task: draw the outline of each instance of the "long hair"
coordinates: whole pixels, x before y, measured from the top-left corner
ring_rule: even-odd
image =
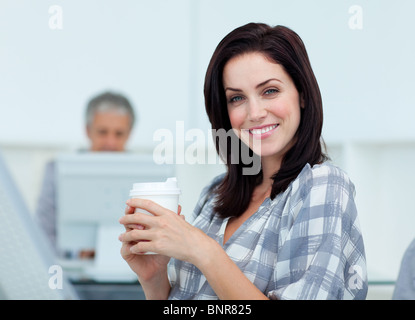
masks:
[[[283,157],[280,169],[272,176],[273,182],[271,193],[271,200],[280,193],[285,191],[289,185],[298,175],[308,162],[311,166],[329,159],[322,150],[324,143],[321,137],[323,118],[322,100],[320,90],[309,60],[303,41],[293,30],[283,26],[272,27],[261,23],[249,23],[232,31],[219,43],[214,52],[207,69],[204,86],[205,106],[213,130],[225,129],[231,131],[231,126],[227,108],[227,103],[223,83],[223,71],[227,62],[234,57],[247,53],[257,52],[262,54],[272,61],[282,66],[292,79],[304,104],[301,110],[301,118],[296,137],[296,142]],[[228,161],[235,156],[231,154],[232,148],[222,146],[215,140],[216,150],[223,159],[227,167],[227,172],[224,178],[215,190],[216,196],[215,211],[222,217],[240,216],[248,208],[254,188],[262,182],[262,170],[255,175],[244,175],[242,170],[245,165],[242,160],[239,151],[239,161]]]

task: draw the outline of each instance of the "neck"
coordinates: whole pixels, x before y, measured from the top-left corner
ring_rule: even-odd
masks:
[[[271,177],[280,169],[281,165],[281,160],[283,159],[277,159],[277,160],[273,157],[264,157],[261,159],[261,163],[263,175],[263,182],[269,182],[271,185],[272,183]]]
[[[253,199],[263,198],[262,200],[267,197],[270,196],[272,188],[273,183],[272,176],[279,170],[281,161],[276,159],[272,157],[263,157],[261,160],[262,169],[263,177],[262,183],[256,187],[253,195]]]

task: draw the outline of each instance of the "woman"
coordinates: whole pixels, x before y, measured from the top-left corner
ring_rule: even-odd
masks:
[[[230,130],[253,151],[261,163],[261,170],[255,174],[243,174],[247,166],[242,159],[242,149],[236,156],[240,161],[235,161],[235,149],[217,142],[217,150],[227,165],[227,173],[216,178],[204,189],[194,212],[193,226],[178,215],[149,201],[135,199],[127,201],[126,215],[119,220],[127,229],[120,237],[122,244],[121,254],[136,273],[148,299],[365,299],[367,291],[365,254],[354,201],[354,186],[345,173],[327,162],[327,158],[322,150],[321,135],[323,114],[320,92],[303,43],[296,33],[285,27],[251,23],[234,30],[219,43],[208,66],[204,87],[206,109],[213,129]],[[133,213],[136,206],[152,212],[154,216]],[[160,255],[142,255],[147,251],[154,251]]]

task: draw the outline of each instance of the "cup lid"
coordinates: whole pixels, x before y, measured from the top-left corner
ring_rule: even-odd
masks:
[[[137,183],[133,183],[133,187],[130,191],[130,196],[145,195],[168,194],[177,195],[181,193],[177,183],[177,177],[172,177],[163,182],[157,182]]]

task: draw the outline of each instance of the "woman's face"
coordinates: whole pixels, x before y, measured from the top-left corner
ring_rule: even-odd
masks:
[[[223,75],[223,83],[226,96],[228,113],[232,127],[239,138],[261,157],[275,157],[280,161],[285,153],[291,148],[295,141],[295,137],[300,121],[300,96],[291,78],[280,64],[272,62],[261,53],[255,52],[237,56],[228,61],[224,68]]]

